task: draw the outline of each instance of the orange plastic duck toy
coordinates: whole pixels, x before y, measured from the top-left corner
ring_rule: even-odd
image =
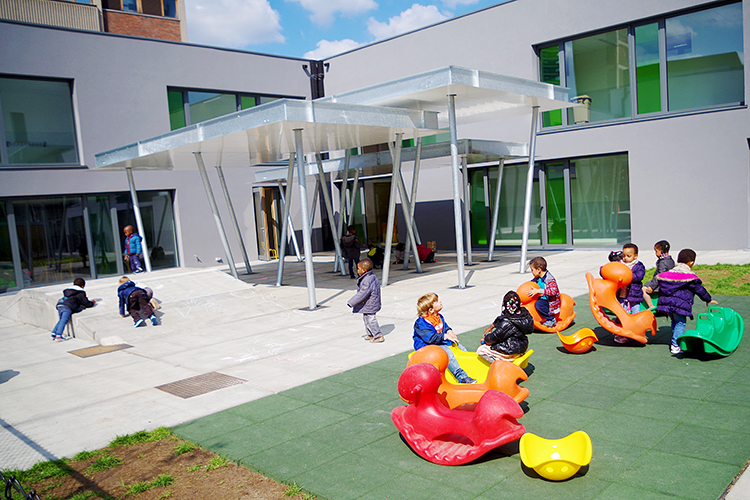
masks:
[[[602,267],[600,273],[604,279],[595,279],[590,273],[586,272],[586,277],[589,288],[589,300],[592,313],[599,324],[611,333],[632,339],[644,344],[647,342],[646,333],[649,329],[654,337],[657,327],[655,316],[649,309],[632,315],[627,313],[617,299],[616,294],[618,289],[631,283],[632,279],[632,272],[625,264],[618,262],[610,262]],[[601,309],[606,308],[616,316],[620,324],[614,323]]]
[[[408,361],[407,367],[420,363],[427,363],[436,367],[440,373],[440,384],[437,392],[439,400],[447,407],[453,409],[459,408],[468,409],[477,403],[487,390],[495,390],[505,393],[519,403],[525,400],[529,394],[529,390],[517,384],[518,380],[526,381],[528,377],[524,370],[513,363],[501,360],[493,362],[490,366],[485,382],[473,384],[450,384],[445,377],[445,371],[448,366],[448,356],[440,346],[428,345],[415,352]]]
[[[441,465],[461,465],[472,461],[494,448],[518,439],[525,433],[525,427],[516,421],[525,414],[518,404],[506,394],[492,390],[486,391],[472,411],[453,410],[445,407],[439,399],[438,389],[441,384],[441,375],[437,368],[428,363],[420,363],[407,367],[402,373],[398,382],[399,395],[410,404],[393,408],[391,418],[405,440],[416,453],[428,461]]]
[[[533,318],[534,322],[534,327],[538,330],[550,333],[558,332],[567,329],[576,317],[574,310],[575,302],[573,298],[566,294],[561,293],[561,308],[560,313],[556,315],[557,324],[553,327],[545,327],[543,324],[544,321],[538,313],[535,306],[535,303],[539,296],[530,297],[526,294],[530,289],[539,288],[538,284],[528,281],[520,285],[517,291],[523,306],[529,311]]]

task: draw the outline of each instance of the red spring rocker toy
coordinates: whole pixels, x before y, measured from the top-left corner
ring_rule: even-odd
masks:
[[[525,427],[516,421],[525,414],[518,404],[509,395],[489,389],[480,399],[473,411],[453,410],[445,407],[438,396],[438,391],[441,381],[440,373],[436,367],[428,363],[419,363],[408,367],[401,374],[398,384],[399,395],[410,404],[394,408],[391,413],[392,420],[411,448],[422,458],[439,465],[461,465],[471,462],[494,448],[518,439],[525,433]]]
[[[553,327],[547,327],[543,325],[544,321],[536,310],[535,303],[538,299],[538,296],[530,297],[526,294],[530,289],[539,288],[539,284],[529,281],[520,285],[517,291],[523,307],[527,309],[531,315],[534,321],[534,326],[537,330],[549,333],[554,333],[562,331],[568,328],[576,317],[574,310],[575,302],[573,298],[566,294],[561,293],[561,307],[560,311],[556,316],[557,324]]]

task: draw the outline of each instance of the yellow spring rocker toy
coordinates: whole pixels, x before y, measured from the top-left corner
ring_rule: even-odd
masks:
[[[546,439],[527,432],[521,437],[519,445],[521,459],[524,465],[534,470],[539,476],[552,481],[560,481],[568,479],[577,473],[581,467],[589,464],[592,457],[592,445],[590,437],[584,431],[577,431],[565,437],[555,440]]]

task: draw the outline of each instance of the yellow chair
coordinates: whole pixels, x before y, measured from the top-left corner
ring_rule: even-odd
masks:
[[[278,259],[278,254],[276,249],[270,248],[272,249],[268,249],[270,258],[276,260]]]
[[[468,352],[460,350],[457,346],[451,346],[451,350],[455,356],[459,364],[469,377],[476,379],[478,384],[486,381],[489,369],[490,363],[482,357],[471,351]],[[528,349],[525,353],[517,358],[512,362],[523,369],[527,367],[529,356],[533,353],[533,349]],[[448,369],[445,373],[447,381],[453,384],[458,384],[458,381]]]
[[[590,437],[584,431],[578,431],[558,440],[545,439],[528,432],[521,437],[519,444],[520,456],[524,465],[532,469],[543,478],[555,481],[560,481],[568,479],[577,473],[581,467],[589,464],[592,457],[592,445]]]

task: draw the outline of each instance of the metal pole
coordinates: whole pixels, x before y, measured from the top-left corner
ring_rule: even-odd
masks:
[[[492,223],[491,236],[489,244],[488,261],[493,261],[493,256],[497,231],[497,227],[499,215],[499,207],[503,173],[504,169],[504,158],[499,159],[498,179],[494,199],[493,208]]]
[[[400,169],[401,165],[402,137],[402,133],[396,133],[395,147],[389,142],[388,144],[393,162],[393,179],[398,183],[399,195],[401,199],[405,222],[407,227],[407,239],[410,243],[415,260],[416,268],[418,273],[422,272],[421,264],[418,252],[416,238],[414,237],[413,230],[411,223],[412,217],[408,199],[406,199],[406,191],[401,179],[401,173]]]
[[[472,257],[471,234],[470,207],[470,199],[468,186],[469,182],[468,162],[466,156],[462,156],[461,160],[462,162],[463,176],[462,178],[463,184],[462,188],[464,197],[464,221],[465,229],[464,233],[466,244],[466,248],[467,266],[473,266]]]
[[[123,249],[122,242],[119,237],[120,233],[117,208],[114,195],[109,195],[110,207],[110,218],[111,228],[115,246],[115,248]],[[125,274],[124,267],[124,263],[122,258],[115,259],[117,272],[121,276]],[[120,255],[119,251],[116,255]]]
[[[337,223],[337,229],[335,239],[339,240],[342,236],[344,217],[346,192],[348,188],[348,184],[349,166],[351,153],[349,149],[347,149],[345,155],[345,161],[343,175],[343,179],[340,196],[339,213],[339,217]],[[337,271],[341,259],[341,255],[336,255],[334,261],[334,272]]]
[[[528,243],[532,195],[535,155],[535,147],[536,141],[539,106],[534,106],[532,109],[531,134],[529,148],[529,163],[527,175],[526,195],[524,209],[524,222],[522,240],[521,257],[519,265],[519,273],[523,274],[526,270],[526,260]]]
[[[421,160],[422,144],[422,137],[417,138],[417,142],[412,181],[411,195],[410,200],[412,208],[412,225],[414,229],[414,233],[418,244],[422,244],[421,239],[415,220],[416,198]],[[405,252],[404,257],[403,270],[408,269],[409,261],[409,253]]]
[[[245,264],[247,274],[252,274],[252,270],[249,261],[246,249],[242,235],[230,197],[221,165],[216,165],[215,167],[218,175],[233,226],[238,240]]]
[[[287,219],[289,231],[290,238],[294,247],[298,262],[302,262],[302,258],[300,252],[298,241],[296,237],[296,231],[295,233],[293,222],[290,215],[287,215]],[[280,190],[280,195],[282,203],[285,205],[287,199],[284,193],[283,181],[279,180],[278,182]],[[293,180],[293,177],[289,178]]]
[[[284,201],[282,221],[282,232],[280,238],[280,247],[278,255],[277,281],[275,286],[281,286],[282,282],[284,263],[284,258],[286,253],[287,239],[287,235],[289,223],[289,218],[290,204]],[[295,157],[295,153],[291,153],[290,155],[287,178],[287,199],[291,198],[293,182],[293,168]],[[280,188],[280,193],[283,193],[283,189]],[[282,194],[282,200],[284,199]]]
[[[301,219],[303,222],[302,230],[303,234],[303,248],[305,259],[305,268],[308,293],[309,307],[310,310],[315,310],[317,306],[315,294],[315,281],[313,265],[311,242],[311,229],[307,221],[309,222],[306,180],[304,165],[304,157],[302,133],[302,129],[294,129],[297,163],[297,174],[299,182],[300,199],[301,207]]]
[[[309,222],[311,228],[313,227],[319,195],[320,189],[320,180],[316,179],[313,198],[311,205],[310,219]]]
[[[143,254],[144,262],[147,272],[151,272],[152,268],[151,267],[150,257],[145,236],[145,231],[142,220],[141,213],[134,181],[134,177],[132,172],[132,168],[128,167],[126,171],[128,177],[130,193],[139,236],[141,237],[141,243]]]
[[[87,254],[88,259],[91,279],[97,279],[97,272],[95,262],[94,248],[90,220],[90,214],[88,202],[88,196],[84,195],[81,198],[81,202],[83,209],[84,232],[86,240]]]
[[[224,228],[219,213],[215,198],[212,191],[205,167],[201,152],[194,152],[194,154],[198,167],[215,221],[216,225],[232,275],[235,279],[239,279]]]
[[[15,288],[19,289],[24,288],[23,268],[21,258],[15,215],[12,201],[6,201],[5,205],[11,250],[14,272],[15,284],[16,284]],[[29,248],[29,253],[31,252],[31,248]]]
[[[322,161],[319,153],[316,153],[316,161],[318,169],[318,178],[322,187],[324,202],[327,214],[328,214],[329,220],[333,221],[333,214],[332,205],[328,190],[329,185],[325,179],[325,175],[323,171]],[[336,237],[336,233],[335,228],[331,224],[331,230],[334,242],[335,250],[337,255],[341,256],[340,264],[342,273],[342,275],[345,275],[344,268],[344,261],[341,250],[340,242]]]
[[[464,269],[464,255],[462,228],[462,221],[460,193],[460,179],[455,110],[455,94],[448,94],[448,108],[449,120],[452,173],[454,212],[455,237],[456,243],[458,277],[459,279],[458,288],[462,289],[466,287]]]
[[[390,259],[393,237],[393,231],[395,216],[395,206],[397,186],[396,173],[397,164],[392,154],[392,172],[391,187],[388,206],[388,212],[384,254],[389,258],[384,259],[381,286],[387,286],[389,277]]]

